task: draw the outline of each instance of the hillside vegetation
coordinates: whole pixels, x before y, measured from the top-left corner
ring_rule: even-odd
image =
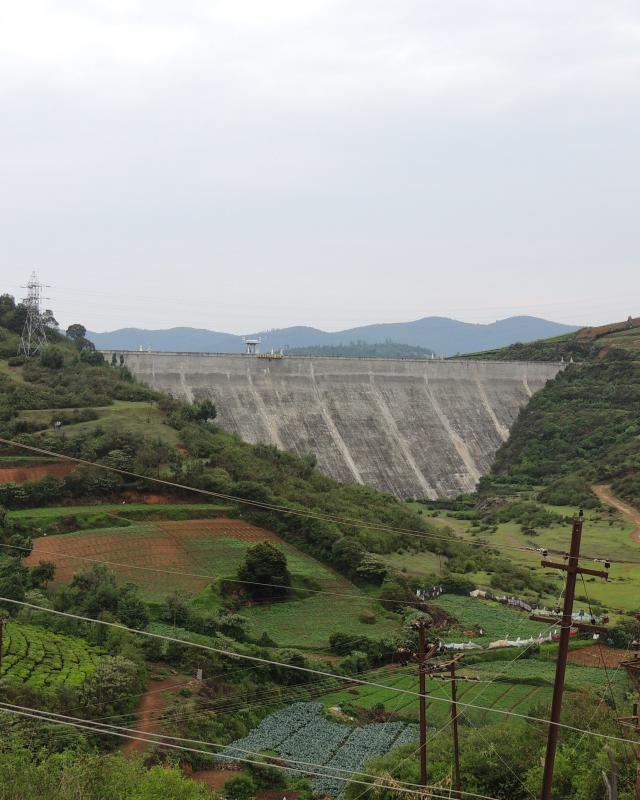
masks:
[[[330,357],[355,357],[378,358],[431,358],[436,354],[428,348],[415,345],[402,344],[389,340],[378,343],[369,343],[361,341],[353,341],[348,344],[328,345],[321,345],[290,348],[286,350],[287,355]]]
[[[109,720],[220,747],[250,741],[259,762],[264,752],[370,772],[392,768],[415,782],[414,730],[416,677],[397,665],[398,649],[416,641],[415,618],[425,612],[431,635],[452,642],[473,640],[486,647],[496,636],[538,634],[544,628],[515,609],[468,597],[475,585],[553,604],[558,596],[558,580],[537,570],[535,552],[507,551],[505,546],[542,533],[559,542],[574,510],[540,499],[563,479],[588,496],[590,479],[613,474],[618,451],[628,454],[627,479],[633,477],[635,392],[618,392],[615,385],[636,386],[635,360],[612,348],[602,359],[570,366],[519,419],[514,438],[501,451],[502,462],[474,496],[459,498],[451,509],[442,504],[404,503],[365,486],[340,484],[316,472],[313,454],[300,458],[265,445],[249,445],[216,427],[213,402],[183,403],[137,384],[117,356],[106,362],[75,324],[64,335],[47,316],[50,342],[41,354],[27,358],[16,356],[22,308],[5,295],[0,300],[0,435],[16,443],[0,450],[1,466],[22,476],[0,485],[0,612],[9,618],[0,687],[2,701],[91,720]],[[0,712],[0,771],[7,800],[25,797],[160,797],[201,798],[214,794],[171,767],[175,762],[196,772],[221,766],[205,745],[183,750],[156,743],[139,743],[145,761],[113,755],[121,744],[116,736]],[[475,651],[467,660],[469,675],[489,683],[461,685],[461,696],[491,708],[546,715],[556,644],[534,642],[528,649]],[[504,765],[484,755],[482,741],[503,742],[527,785],[536,786],[543,743],[541,729],[476,710],[461,715],[465,781],[470,790],[506,800],[525,800],[522,782],[505,781]],[[603,734],[615,730],[609,705],[624,703],[627,684],[622,672],[611,680],[596,668],[575,667],[568,671],[573,722]],[[231,800],[250,800],[260,789],[310,799],[319,788],[339,797],[340,783],[244,763],[222,789]],[[437,684],[429,708],[434,744],[429,778],[446,782],[451,762],[450,738],[436,735],[448,720],[447,684]],[[589,756],[566,779],[566,798],[585,800],[581,787],[593,779],[602,741],[562,740],[562,760],[579,744]],[[635,577],[628,571],[613,588],[620,605],[613,642],[625,648],[633,631],[627,618]],[[625,531],[606,510],[593,507],[594,530],[607,530],[619,553],[626,554]],[[55,455],[28,453],[20,444],[84,460],[84,464],[42,477],[44,469],[59,467]],[[143,715],[138,704],[152,676],[162,684],[144,696],[156,711]],[[549,453],[565,453],[567,473],[544,464]],[[355,676],[378,678],[383,687],[353,687]],[[573,442],[579,430],[595,437],[582,452]],[[627,780],[623,749],[613,743],[622,766],[621,785]],[[428,589],[433,596],[423,604],[415,591]],[[347,797],[373,793],[348,787]],[[548,432],[553,431],[549,447],[538,444]],[[597,587],[589,585],[589,596],[601,601]]]

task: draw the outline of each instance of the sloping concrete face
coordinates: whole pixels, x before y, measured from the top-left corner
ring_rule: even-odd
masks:
[[[210,398],[218,409],[217,424],[251,443],[266,442],[300,455],[314,453],[319,469],[339,481],[364,483],[402,498],[446,497],[473,490],[479,478],[489,471],[497,449],[504,442],[519,411],[537,391],[563,367],[559,364],[524,362],[406,360],[288,357],[277,359],[227,354],[189,354],[125,352],[125,362],[137,380],[186,400]]]

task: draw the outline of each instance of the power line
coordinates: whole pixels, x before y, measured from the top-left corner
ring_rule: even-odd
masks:
[[[252,655],[235,652],[198,643],[134,628],[100,619],[95,619],[40,606],[24,601],[20,601],[0,596],[0,602],[5,602],[46,612],[65,617],[110,627],[114,627],[131,633],[168,641],[178,644],[189,646],[235,659],[242,659],[306,673],[344,680],[345,676],[313,668],[279,662],[274,660]],[[474,708],[506,716],[511,716],[529,721],[580,732],[585,732],[581,728],[516,712],[486,707],[474,704],[459,702],[458,705],[469,708]],[[420,697],[420,693],[402,688],[356,678],[350,678],[353,683],[370,686],[400,693],[411,696]],[[624,742],[633,741],[620,737],[589,731],[588,734],[596,737]],[[425,695],[429,699],[436,702],[449,702],[446,698],[442,698],[431,695]]]
[[[132,735],[143,733],[145,737],[155,735],[133,729],[117,726],[97,726],[90,720],[72,717],[65,719],[63,715],[57,715],[41,709],[37,709],[0,703],[3,712],[39,720],[74,727],[105,735],[111,735],[188,752],[192,752],[209,756],[215,758],[220,756],[210,751],[173,744],[169,742]],[[272,767],[278,769],[319,777],[336,779],[349,783],[354,783],[367,786],[374,786],[379,785],[382,779],[378,776],[372,776],[377,783],[371,783],[348,777],[344,777],[326,772],[313,772],[307,769],[303,769],[233,756],[234,761]],[[293,761],[292,763],[308,764],[317,768],[344,771],[339,768],[330,767],[304,762]],[[399,790],[411,794],[422,795],[424,791],[407,787]],[[498,800],[489,796],[469,793],[470,797],[482,800]],[[163,736],[178,741],[197,742],[197,740],[183,739],[177,737]],[[432,794],[432,797],[444,800],[449,800],[445,795]],[[209,746],[218,747],[226,747],[229,745],[220,745],[213,743],[204,743]],[[269,758],[251,751],[246,751],[265,758]],[[368,773],[355,773],[366,777]],[[401,784],[410,787],[415,784]],[[126,733],[120,731],[131,731]]]
[[[10,447],[15,447],[122,475],[181,490],[187,491],[265,510],[333,523],[400,535],[410,536],[418,539],[443,541],[449,544],[454,543],[484,548],[496,554],[500,552],[497,548],[487,543],[448,537],[443,535],[390,526],[351,518],[331,515],[324,512],[315,512],[252,500],[183,484],[156,477],[152,477],[92,461],[0,437],[0,443]],[[533,552],[530,547],[502,544],[499,548],[522,552]],[[606,559],[608,562],[630,565],[640,565],[640,562]],[[546,548],[548,553],[566,556],[570,561],[572,557],[564,552]],[[581,556],[595,560],[605,560],[595,556]]]
[[[36,556],[44,554],[57,558],[65,558],[90,562],[110,566],[151,572],[160,574],[199,578],[215,581],[219,579],[227,582],[248,585],[253,585],[267,588],[286,589],[304,594],[306,593],[317,594],[348,599],[360,599],[365,600],[369,603],[376,602],[383,604],[387,603],[403,606],[411,606],[415,604],[409,601],[389,600],[360,594],[337,592],[308,588],[228,578],[221,575],[212,575],[150,567],[87,557],[53,550],[44,550],[38,547],[35,553],[33,547],[27,547],[0,543],[0,547],[31,553]],[[299,602],[298,600],[289,598],[271,598],[269,603],[278,602]]]

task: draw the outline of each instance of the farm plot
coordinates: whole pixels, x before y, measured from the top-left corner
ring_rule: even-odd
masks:
[[[247,550],[255,542],[271,541],[285,553],[294,584],[307,585],[310,580],[319,588],[337,594],[330,596],[317,594],[295,595],[282,601],[246,606],[241,613],[249,619],[249,632],[259,637],[264,631],[279,645],[310,649],[327,648],[329,636],[334,632],[359,630],[371,636],[388,636],[398,629],[399,621],[376,604],[374,599],[352,599],[348,596],[361,594],[353,584],[326,566],[288,544],[274,533],[243,521],[224,518],[151,522],[120,528],[107,528],[35,539],[33,553],[26,563],[35,564],[40,560],[50,560],[56,564],[56,583],[67,583],[76,571],[91,563],[91,559],[103,561],[116,573],[119,582],[132,582],[139,586],[145,600],[158,603],[175,590],[195,596],[195,605],[206,608],[218,608],[222,602],[215,585],[210,586],[214,578],[234,578]],[[376,622],[366,625],[358,619],[366,609],[375,612]],[[315,620],[314,625],[307,623],[311,617]]]
[[[492,641],[508,638],[510,639],[535,637],[549,633],[549,625],[530,621],[527,614],[499,603],[461,595],[445,594],[436,599],[433,604],[441,608],[453,616],[460,622],[460,626],[451,630],[445,638],[449,641],[458,641],[469,640],[485,645]],[[480,627],[485,632],[479,636]]]
[[[47,691],[54,691],[62,687],[76,687],[82,684],[93,671],[101,655],[101,651],[86,644],[83,640],[49,631],[35,626],[11,622],[5,626],[4,643],[4,653],[2,665],[2,679],[10,683]]]
[[[312,777],[311,783],[316,793],[339,797],[345,785],[344,778],[365,767],[366,762],[401,745],[416,741],[418,737],[417,726],[401,722],[376,723],[362,727],[355,727],[328,720],[322,714],[323,706],[319,703],[294,703],[286,708],[268,716],[245,738],[235,741],[221,752],[218,758],[224,763],[233,763],[234,758],[252,758],[246,751],[275,753],[294,768],[304,769],[300,762],[319,766],[326,775],[322,777]],[[308,766],[310,771],[319,771],[317,767]]]
[[[490,709],[526,713],[537,704],[550,702],[555,669],[553,661],[542,659],[528,659],[513,662],[491,661],[471,665],[461,670],[460,675],[479,678],[483,683],[461,682],[458,688],[458,698],[461,703],[478,704]],[[407,720],[418,720],[418,698],[414,695],[403,694],[396,689],[417,692],[417,678],[415,671],[399,670],[391,674],[380,671],[374,678],[376,683],[383,683],[390,688],[358,686],[330,693],[318,699],[327,707],[336,706],[347,707],[351,705],[368,709],[382,703],[386,711],[394,713]],[[570,665],[567,670],[566,687],[568,692],[589,692],[599,697],[612,695],[620,703],[629,684],[623,671],[606,673],[603,669]],[[426,690],[430,698],[427,702],[428,725],[436,727],[445,724],[450,715],[450,684],[427,679]],[[494,720],[495,716],[488,711],[461,708],[463,712],[470,715],[474,722]]]

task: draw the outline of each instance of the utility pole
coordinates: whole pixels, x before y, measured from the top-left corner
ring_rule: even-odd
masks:
[[[454,762],[453,781],[455,785],[456,797],[460,797],[461,785],[460,754],[458,732],[457,687],[458,678],[456,674],[456,668],[462,655],[431,661],[440,648],[439,643],[430,644],[427,650],[425,631],[427,626],[426,620],[420,619],[412,624],[418,631],[418,649],[416,653],[410,645],[400,648],[398,652],[402,659],[401,663],[406,664],[412,659],[418,663],[419,687],[419,725],[420,741],[419,750],[420,772],[420,784],[426,788],[428,781],[426,729],[426,677],[444,679],[446,675],[451,684],[451,716],[453,739]],[[463,677],[462,680],[471,680]]]
[[[451,691],[451,711],[453,740],[454,758],[454,782],[457,798],[461,797],[461,783],[460,758],[458,728],[457,695],[457,685],[456,672],[457,660],[452,660],[450,667]]]
[[[419,721],[420,743],[419,749],[420,769],[420,782],[423,787],[427,787],[427,758],[426,735],[426,663],[434,654],[438,648],[438,644],[432,644],[426,652],[425,637],[426,622],[422,620],[417,621],[418,633],[418,651],[417,655],[419,680]]]
[[[572,616],[577,574],[586,574],[607,579],[608,572],[579,567],[580,548],[583,522],[583,510],[573,522],[570,551],[564,563],[542,560],[542,566],[560,569],[567,573],[563,611],[560,622],[560,635],[547,746],[544,767],[541,800],[551,800],[555,758],[557,747],[560,720],[571,629],[574,625]],[[606,632],[607,629],[600,626],[578,624],[574,626],[589,631]],[[533,615],[532,619],[550,622],[549,618]]]
[[[4,617],[0,617],[0,676],[2,669],[3,653],[4,635],[4,628],[8,620]]]
[[[462,654],[449,659],[433,661],[427,665],[425,671],[432,678],[450,681],[451,687],[451,714],[452,738],[454,761],[452,781],[455,787],[455,798],[461,797],[461,776],[457,701],[457,681],[461,680],[475,682],[471,679],[463,677],[459,679],[456,672]]]
[[[640,702],[640,637],[633,641],[631,646],[635,653],[634,657],[622,664],[628,672],[634,684],[638,690],[639,700]],[[622,718],[618,720],[619,724],[627,728],[631,728],[636,734],[640,736],[640,703],[636,702],[633,706],[633,712],[631,717]],[[637,762],[636,775],[635,800],[640,800],[640,741],[636,747],[636,758]],[[640,622],[640,614],[636,617]]]

